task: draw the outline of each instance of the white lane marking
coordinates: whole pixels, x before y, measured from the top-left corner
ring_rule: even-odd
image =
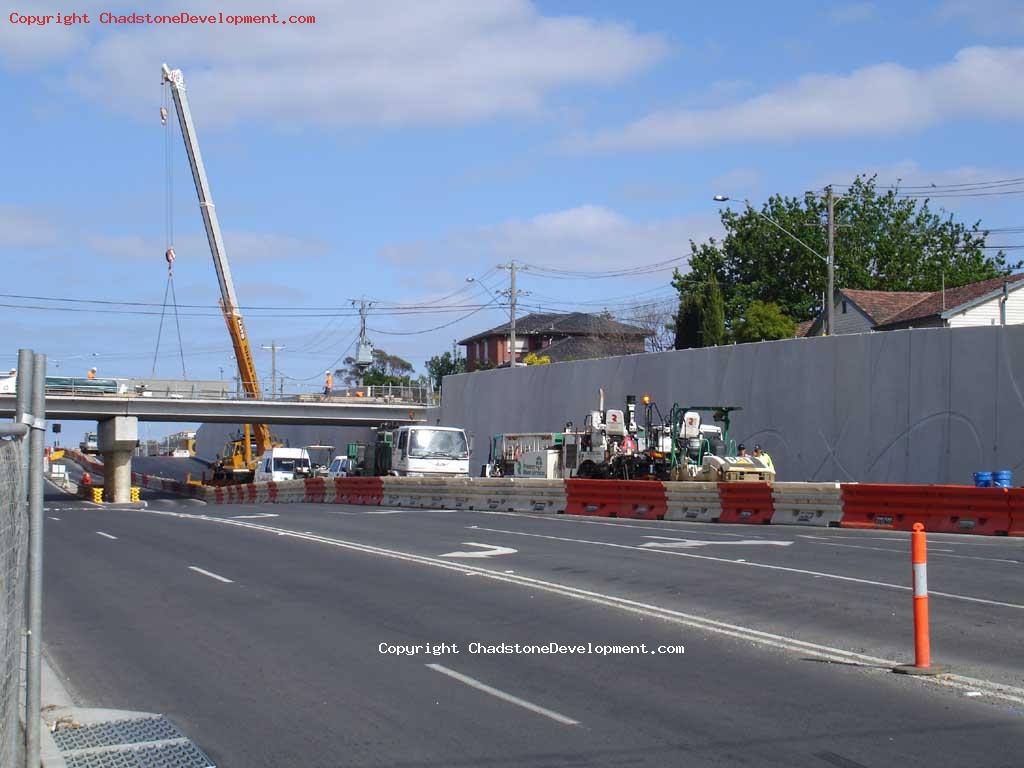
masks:
[[[56,521],[61,521],[61,519],[60,517],[56,517],[50,516],[49,519]]]
[[[101,536],[111,540],[116,540],[119,538],[115,536],[101,531],[94,532]]]
[[[188,566],[189,570],[196,572],[224,583],[234,583],[232,580],[196,566]]]
[[[565,725],[578,725],[580,722],[552,710],[537,705],[488,685],[478,680],[436,663],[425,664],[429,668],[446,675],[466,685],[502,700],[516,705]]]
[[[929,556],[937,556],[1005,563],[1020,565],[1022,561],[999,558],[993,558],[977,556],[950,554],[954,550],[949,550],[929,548],[928,551]],[[853,548],[876,551],[891,552],[902,554],[906,554],[906,549],[900,549],[876,547],[848,544],[844,544],[825,541],[823,537],[800,535],[803,538],[816,540],[811,543],[829,546],[848,548]]]
[[[440,557],[467,558],[485,558],[502,555],[511,554],[515,554],[518,550],[511,548],[480,543],[472,542],[462,542],[462,544],[469,546],[482,547],[486,551],[455,551],[440,555]]]
[[[735,559],[662,549],[650,549],[643,546],[619,544],[600,541],[579,539],[498,529],[480,528],[476,530],[553,540],[587,544],[652,553],[734,564],[739,563]],[[904,591],[912,591],[912,587],[842,575],[771,564],[746,561],[738,564],[746,566],[813,576],[817,578],[826,578]],[[985,599],[971,596],[935,591],[931,591],[929,596],[938,596],[970,602],[1024,610],[1024,605]]]
[[[660,527],[666,522],[681,526],[695,526],[706,528],[709,524],[686,521],[643,521],[637,520],[631,523],[589,519],[585,516],[560,514],[556,515],[541,515],[518,512],[509,512],[493,510],[464,510],[486,515],[510,516],[522,519],[539,520],[550,522],[609,526],[619,528],[640,528],[646,530],[654,530],[679,533],[680,529],[676,527]],[[756,534],[720,532],[703,530],[702,534],[706,535],[730,537],[745,537],[759,538]],[[742,526],[748,528],[755,526]]]
[[[437,568],[467,575],[471,573],[490,579],[610,607],[627,612],[740,639],[761,645],[806,654],[831,661],[856,662],[876,667],[891,668],[898,662],[775,634],[615,596],[515,574],[505,574],[478,566],[440,560],[435,558],[319,535],[310,536],[287,529],[211,516],[159,510],[148,508],[140,511],[150,514],[238,527],[269,534],[329,545],[339,548]],[[953,674],[941,676],[914,676],[912,680],[964,690],[983,689],[987,695],[1024,705],[1024,688]],[[676,555],[713,560],[720,559],[681,553],[665,552]]]
[[[639,546],[647,548],[663,548],[672,549],[704,547],[708,545],[719,546],[746,545],[764,545],[787,546],[793,545],[794,541],[768,540],[751,540],[743,539],[735,541],[716,541],[683,539],[661,536],[647,535],[642,538],[660,540],[645,543]]]
[[[257,513],[259,514],[241,515],[232,516],[232,519],[251,519],[272,518],[280,516],[276,513]]]

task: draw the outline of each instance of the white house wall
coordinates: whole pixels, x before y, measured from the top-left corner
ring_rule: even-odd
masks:
[[[949,318],[948,323],[950,327],[987,326],[1000,325],[999,298],[993,298],[985,302]],[[1009,292],[1007,303],[1006,324],[1024,324],[1024,290],[1019,289]]]

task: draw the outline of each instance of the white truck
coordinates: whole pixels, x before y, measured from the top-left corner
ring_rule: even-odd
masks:
[[[378,431],[378,440],[361,464],[365,474],[416,477],[469,477],[470,444],[465,431],[457,427],[411,425]]]

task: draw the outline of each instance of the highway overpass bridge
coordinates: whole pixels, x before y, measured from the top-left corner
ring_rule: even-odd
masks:
[[[304,424],[334,426],[374,426],[387,422],[406,424],[425,421],[426,406],[422,404],[383,402],[366,399],[355,399],[344,401],[316,402],[283,400],[154,398],[131,395],[48,395],[46,399],[46,417],[51,420],[82,420],[99,422],[116,417],[127,417],[149,422],[202,422],[289,424]],[[0,417],[13,417],[15,410],[15,395],[0,393]]]
[[[105,485],[109,487],[113,502],[127,501],[130,497],[132,453],[138,442],[138,421],[167,422],[299,424],[334,426],[375,426],[385,423],[407,424],[425,421],[427,406],[420,404],[386,402],[369,398],[315,402],[295,400],[209,399],[143,396],[138,394],[85,394],[63,395],[47,394],[45,402],[47,420],[82,420],[98,422],[98,443],[105,465]],[[15,417],[16,395],[0,393],[0,417]]]

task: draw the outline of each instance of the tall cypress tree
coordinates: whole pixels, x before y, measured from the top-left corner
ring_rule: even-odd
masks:
[[[712,273],[708,278],[704,286],[700,316],[701,346],[716,346],[725,343],[724,301],[716,276]]]
[[[675,322],[675,349],[684,349],[702,346],[701,339],[701,299],[697,291],[690,291],[682,296]]]

